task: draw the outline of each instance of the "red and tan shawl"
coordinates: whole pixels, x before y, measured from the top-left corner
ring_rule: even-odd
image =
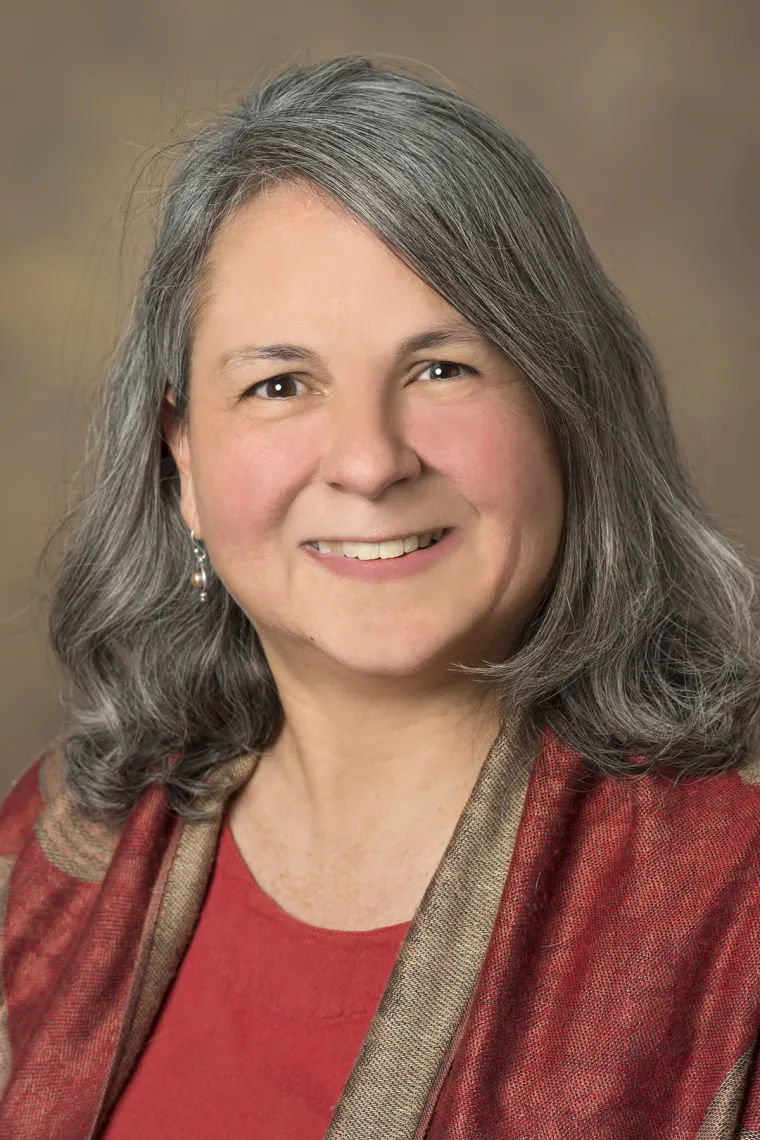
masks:
[[[594,774],[548,730],[537,734],[512,721],[499,733],[413,922],[327,1133],[327,1140],[702,1140],[760,1137],[760,1076],[756,1069],[760,1003],[760,757],[720,777],[673,781],[656,774],[622,782]],[[208,802],[219,808],[210,822],[187,822],[167,809],[163,788],[146,791],[120,830],[83,821],[63,785],[61,751],[53,744],[20,777],[0,809],[0,1091],[0,1137],[10,1140],[95,1140],[127,1081],[194,930],[213,866],[225,802],[253,771],[255,759],[242,756],[212,773]]]

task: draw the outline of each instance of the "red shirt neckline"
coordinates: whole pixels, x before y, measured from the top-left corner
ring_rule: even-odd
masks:
[[[324,1136],[388,982],[409,923],[367,931],[343,931],[311,926],[286,913],[259,887],[245,862],[225,818],[211,880],[196,927],[154,1026],[110,1119],[106,1134],[109,1140],[159,1140],[180,1134],[188,1140],[227,1140],[245,1135],[253,1140],[318,1140]]]

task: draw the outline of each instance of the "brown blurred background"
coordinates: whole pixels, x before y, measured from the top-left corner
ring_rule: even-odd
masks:
[[[125,313],[149,229],[139,190],[126,244],[120,253],[126,194],[147,149],[163,141],[181,118],[209,111],[261,75],[288,62],[311,62],[348,52],[388,52],[433,66],[527,142],[567,192],[605,266],[631,299],[665,366],[674,421],[701,492],[723,528],[760,557],[760,493],[757,276],[760,187],[759,76],[760,4],[746,0],[329,0],[325,2],[240,0],[19,0],[5,7],[0,45],[0,130],[4,170],[0,187],[0,685],[0,796],[55,733],[61,722],[57,677],[47,645],[37,559],[83,453],[89,399]]]

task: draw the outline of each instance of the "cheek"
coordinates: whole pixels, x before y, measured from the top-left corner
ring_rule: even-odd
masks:
[[[283,513],[299,481],[299,473],[294,460],[302,450],[283,440],[278,441],[263,433],[249,435],[227,435],[223,446],[213,447],[208,452],[214,456],[200,472],[198,498],[200,515],[210,539],[215,536],[223,541],[224,547],[234,547],[237,539],[247,546],[258,538],[264,539],[270,526],[282,519]]]
[[[435,447],[438,458],[436,464],[456,486],[463,498],[479,510],[504,516],[504,523],[547,517],[547,508],[562,507],[562,485],[553,447],[541,423],[534,423],[532,415],[489,402],[463,410],[449,421],[442,417],[437,425]]]

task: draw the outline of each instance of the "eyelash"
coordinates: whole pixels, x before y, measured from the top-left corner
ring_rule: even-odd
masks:
[[[294,373],[288,372],[275,375],[255,383],[245,390],[243,397],[253,395],[258,388],[277,381],[291,378],[305,384],[304,380]],[[424,371],[436,365],[450,365],[460,369],[467,375],[477,375],[477,370],[470,366],[455,361],[441,360],[427,361]],[[288,402],[296,397],[285,397],[278,399],[265,399],[261,402]],[[459,379],[462,377],[453,377],[448,379]],[[446,379],[438,381],[445,384]]]

